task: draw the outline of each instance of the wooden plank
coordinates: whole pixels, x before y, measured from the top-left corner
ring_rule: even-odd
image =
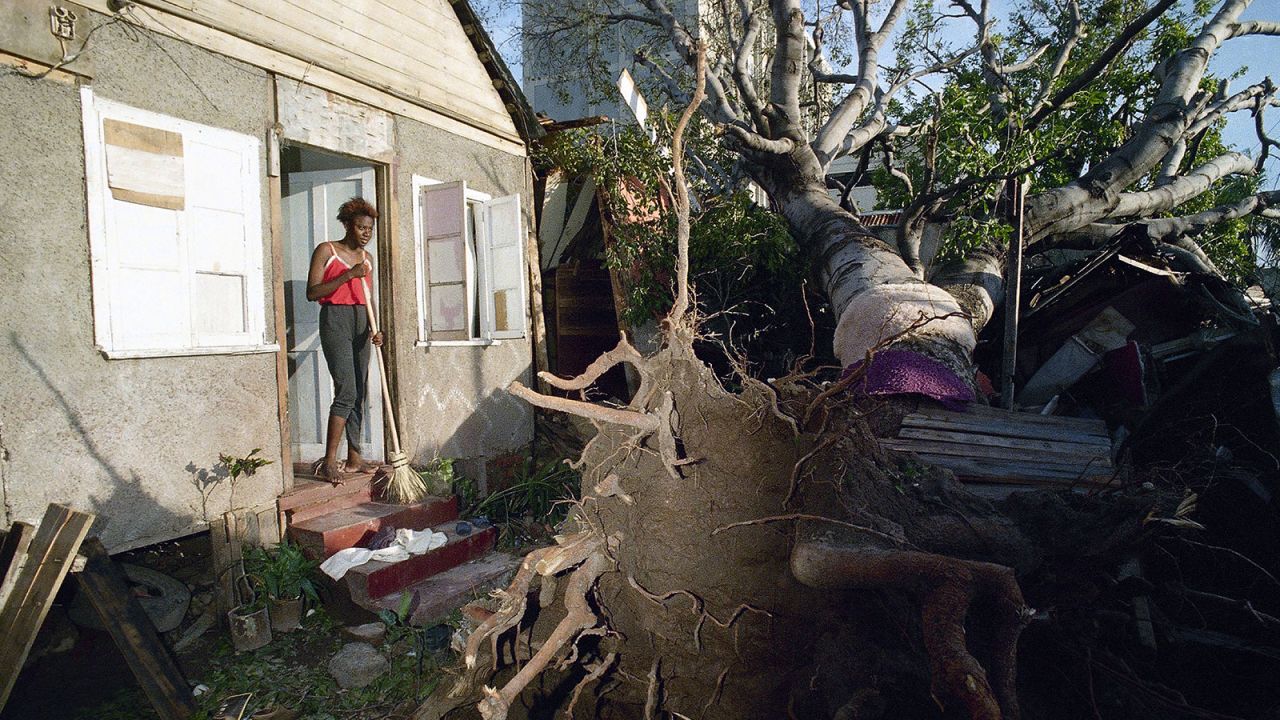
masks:
[[[221,29],[242,34],[247,38],[341,72],[355,79],[393,88],[402,93],[442,106],[470,119],[501,128],[505,120],[514,130],[514,124],[491,80],[479,85],[410,58],[407,54],[386,52],[374,44],[360,41],[353,33],[313,12],[273,0],[266,6],[252,0],[197,0],[192,11]],[[441,43],[433,52],[463,62],[470,56],[471,63],[480,64],[474,48],[460,30],[454,34],[437,27],[432,36]],[[459,92],[457,85],[465,84],[470,92]],[[455,16],[452,21],[455,28],[459,25]]]
[[[29,545],[27,562],[21,568],[7,602],[0,610],[0,691],[0,709],[4,706],[40,627],[95,517],[93,514],[79,512],[58,504],[50,504]]]
[[[19,572],[26,561],[29,548],[35,529],[31,524],[20,522],[14,522],[5,536],[3,545],[0,545],[0,609],[5,606],[7,598],[15,585]]]
[[[152,705],[163,720],[185,720],[195,712],[196,706],[185,678],[164,644],[147,614],[133,594],[122,569],[111,558],[98,538],[91,538],[84,543],[82,554],[88,558],[84,570],[77,575],[80,587],[115,642]]]
[[[1093,472],[1081,469],[1077,471],[1044,468],[1028,463],[1019,463],[1007,461],[977,460],[947,455],[938,455],[927,453],[917,453],[922,460],[951,470],[958,476],[969,478],[996,478],[1006,480],[1046,481],[1055,480],[1073,482],[1104,482],[1111,477],[1111,472]]]
[[[937,408],[919,409],[915,413],[943,419],[977,417],[1000,419],[1025,424],[1059,427],[1086,434],[1107,435],[1106,423],[1099,419],[1069,417],[1008,410],[973,403],[966,406],[965,411],[950,411]]]
[[[964,456],[987,459],[1020,461],[1079,467],[1108,468],[1112,466],[1110,456],[1106,454],[1098,454],[1086,451],[1075,453],[1063,453],[1048,451],[1040,451],[1029,453],[1023,449],[1019,449],[977,445],[967,442],[949,442],[909,439],[882,439],[880,444],[893,449],[914,452],[927,452],[936,454]]]
[[[1073,432],[1058,428],[1048,427],[1036,427],[979,418],[960,420],[943,420],[914,414],[903,418],[903,427],[923,428],[947,431],[973,433],[1014,438],[1053,441],[1110,448],[1110,438]]]
[[[216,581],[215,592],[216,605],[219,611],[219,622],[226,623],[227,612],[239,605],[237,582],[244,573],[243,562],[243,529],[236,513],[227,511],[221,518],[210,521],[211,554]]]
[[[1012,448],[1037,453],[1055,453],[1061,455],[1078,456],[1083,454],[1094,455],[1109,454],[1109,447],[1029,438],[1015,438],[978,433],[908,427],[903,427],[899,431],[897,440],[921,440],[968,444],[989,447]]]
[[[294,485],[291,431],[291,425],[288,415],[288,352],[287,324],[285,314],[285,294],[284,247],[287,240],[283,232],[282,195],[282,183],[277,159],[274,165],[276,172],[268,177],[269,225],[271,248],[271,267],[274,335],[279,349],[276,353],[277,416],[282,480],[281,493],[287,493]],[[278,122],[279,114],[276,75],[270,73],[270,95],[272,99],[273,120]],[[268,130],[273,136],[268,152],[279,153],[280,139],[273,130]],[[283,528],[282,517],[277,526]]]
[[[145,14],[138,17],[144,27],[294,78],[308,82],[349,97],[521,156],[524,148],[509,113],[497,119],[497,124],[470,117],[447,106],[448,92],[426,94],[400,85],[351,67],[351,61],[340,48],[329,53],[327,57],[299,57],[300,50],[289,43],[255,35],[234,24],[218,23],[168,0],[141,0],[141,4],[171,14],[160,22]],[[111,14],[107,0],[82,0],[85,5],[101,12]]]
[[[326,0],[283,0],[288,4],[333,22],[346,33],[355,35],[363,40],[355,52],[362,53],[366,44],[377,47],[379,56],[398,56],[429,68],[439,80],[446,78],[478,87],[491,88],[493,82],[481,62],[468,62],[465,56],[458,63],[453,56],[444,52],[439,44],[428,43],[422,38],[430,38],[434,41],[453,39],[442,37],[442,30],[460,39],[466,46],[456,45],[472,58],[476,56],[475,48],[462,31],[455,13],[450,10],[448,17],[435,13],[421,11],[412,15],[405,15],[378,3],[362,3],[354,7],[350,1]],[[278,14],[286,9],[273,6],[278,0],[272,0],[271,11]],[[242,5],[253,7],[256,3],[240,1]],[[457,27],[457,33],[448,30],[450,25]],[[448,80],[437,84],[450,85]]]

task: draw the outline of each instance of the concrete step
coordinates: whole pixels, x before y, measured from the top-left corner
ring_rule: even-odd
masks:
[[[320,515],[295,521],[288,528],[288,536],[313,557],[326,558],[339,550],[362,545],[384,527],[420,530],[457,519],[457,497],[427,497],[417,503],[402,505],[373,502],[364,502]]]
[[[485,555],[495,546],[497,532],[493,527],[472,531],[469,535],[461,536],[456,533],[453,522],[434,529],[445,533],[449,537],[445,545],[429,552],[395,563],[372,561],[349,570],[344,578],[354,602],[367,607],[377,598],[392,594],[398,595],[403,591],[421,581]]]
[[[287,522],[291,524],[371,501],[374,494],[374,474],[362,474],[346,477],[336,484],[307,475],[295,475],[294,488],[278,497],[279,511],[285,515]]]
[[[437,574],[416,583],[399,592],[389,594],[373,599],[365,608],[374,612],[384,609],[394,612],[398,611],[403,593],[407,591],[415,596],[410,624],[425,627],[432,626],[444,621],[456,609],[474,600],[484,597],[492,590],[506,585],[521,562],[521,558],[498,552],[489,552],[482,557]]]

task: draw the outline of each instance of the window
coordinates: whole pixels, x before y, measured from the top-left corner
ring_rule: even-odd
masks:
[[[96,344],[109,358],[266,351],[278,349],[264,341],[265,296],[262,255],[260,144],[256,138],[148,112],[95,97],[89,87],[82,91]]]
[[[524,242],[519,194],[495,199],[467,188],[464,182],[443,183],[414,176],[413,184],[416,201],[415,225],[418,257],[420,340],[426,344],[488,342],[501,339],[523,337],[526,331]]]

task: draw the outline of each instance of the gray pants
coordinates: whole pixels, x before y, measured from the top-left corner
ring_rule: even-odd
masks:
[[[334,386],[334,400],[330,408],[330,415],[346,419],[345,433],[350,450],[359,453],[364,407],[367,396],[367,382],[370,351],[370,330],[365,307],[361,305],[324,305],[320,309],[319,333],[323,352]]]

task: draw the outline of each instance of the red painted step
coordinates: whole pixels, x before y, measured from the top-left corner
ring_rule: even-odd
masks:
[[[446,498],[428,497],[414,504],[406,505],[366,502],[295,522],[288,529],[289,536],[314,557],[327,557],[340,550],[361,545],[384,527],[419,530],[457,519],[457,497],[451,496]]]
[[[417,596],[417,604],[413,607],[410,624],[418,626],[430,626],[444,621],[453,611],[469,602],[487,595],[492,589],[506,585],[522,559],[504,553],[490,552],[482,557],[432,576],[400,591],[375,599],[365,608],[375,612],[384,609],[394,612],[399,610],[402,592],[410,592]]]
[[[373,561],[351,569],[344,577],[350,590],[351,598],[358,604],[367,606],[375,599],[394,593],[398,593],[420,581],[482,556],[489,552],[495,544],[497,533],[493,527],[475,531],[465,536],[458,536],[451,523],[436,529],[445,533],[448,537],[447,543],[441,547],[421,555],[417,555],[396,563]]]
[[[290,524],[331,512],[371,501],[373,496],[372,475],[358,475],[337,484],[300,477],[296,478],[292,489],[278,498],[278,507]]]

